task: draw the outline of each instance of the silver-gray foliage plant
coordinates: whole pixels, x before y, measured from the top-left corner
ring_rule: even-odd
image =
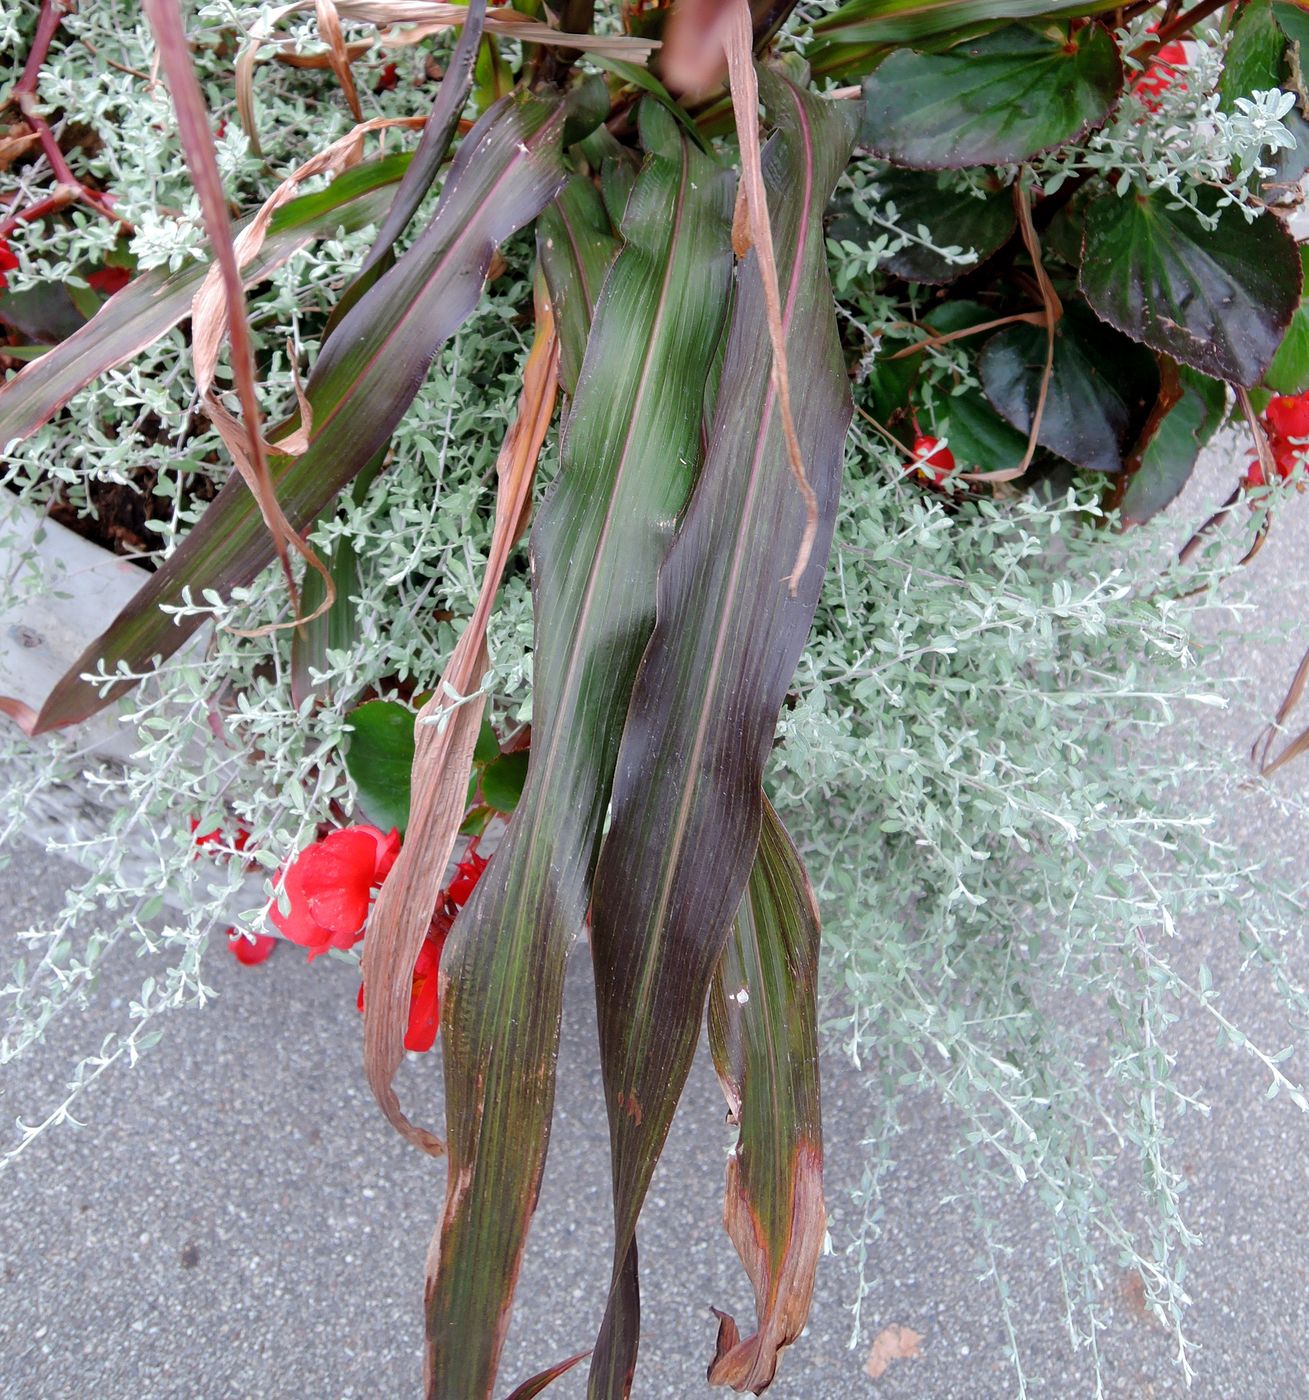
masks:
[[[859,1199],[836,1207],[835,1231],[864,1271],[885,1208],[884,1187],[904,1104],[925,1091],[954,1111],[958,1161],[1035,1198],[1063,1281],[1072,1338],[1096,1351],[1106,1269],[1137,1268],[1189,1371],[1181,1330],[1188,1231],[1169,1145],[1172,1117],[1193,1106],[1168,1051],[1179,1002],[1194,1001],[1304,1109],[1284,1053],[1256,1048],[1226,1018],[1208,972],[1176,956],[1177,933],[1201,913],[1226,920],[1299,1017],[1309,1008],[1281,953],[1301,909],[1274,881],[1238,867],[1212,836],[1205,784],[1224,780],[1219,761],[1196,751],[1182,764],[1165,740],[1230,695],[1208,594],[1183,599],[1155,530],[1117,537],[1081,486],[989,504],[922,492],[862,421],[849,442],[847,488],[823,604],[785,716],[769,785],[812,870],[825,920],[827,1043],[861,1069],[868,1083],[869,1158]],[[0,1062],[12,1060],[88,999],[106,958],[146,949],[151,967],[124,1023],[78,1063],[65,1099],[16,1132],[8,1162],[70,1113],[85,1085],[157,1041],[169,1011],[207,1001],[205,950],[229,926],[260,928],[277,870],[333,805],[354,806],[339,748],[357,695],[431,684],[473,603],[489,540],[493,454],[514,412],[529,286],[511,271],[443,353],[395,438],[391,464],[361,504],[343,504],[318,525],[315,545],[351,540],[359,553],[358,636],[319,674],[320,703],[290,701],[287,634],[243,635],[287,616],[285,591],[263,579],[231,600],[192,599],[216,623],[208,639],[145,680],[117,710],[131,762],[97,759],[74,734],[31,743],[5,724],[0,846],[22,860],[24,832],[52,829],[61,784],[81,782],[101,816],[44,844],[86,868],[51,925],[22,932],[23,958],[3,974]],[[177,332],[77,396],[67,413],[7,456],[0,482],[39,507],[56,487],[87,511],[91,481],[129,482],[150,465],[176,506],[159,544],[168,551],[194,519],[182,483],[225,469],[216,434],[191,424],[197,408],[184,339]],[[161,92],[67,44],[51,55],[41,91],[81,114],[103,141],[94,160],[138,228],[137,255],[176,266],[201,244],[198,219]],[[263,344],[313,362],[301,317],[328,306],[367,248],[368,230],[309,248],[257,295],[256,330]],[[268,164],[280,172],[350,125],[339,103],[323,103],[320,77],[268,66],[257,84]],[[510,571],[490,637],[498,715],[530,715],[531,599],[522,567]],[[232,192],[250,202],[270,185],[233,118],[229,57],[202,48],[197,57],[216,113],[230,118],[220,149]],[[23,279],[68,277],[106,251],[109,228],[89,215],[44,245],[16,243]],[[68,16],[67,27],[139,74],[151,49],[134,5],[101,3]],[[879,323],[869,250],[832,245],[841,313],[856,331]],[[1010,1316],[1001,1245],[981,1206],[977,1216],[1023,1390],[1019,1322]],[[0,19],[0,63],[22,61],[36,5]],[[940,349],[926,400],[959,392],[963,360]],[[266,381],[267,405],[293,403],[292,367],[283,353]],[[1155,151],[1137,161],[1143,181],[1184,179],[1186,170]],[[250,850],[194,845],[194,830],[250,831]],[[1114,1173],[1134,1159],[1144,1227]],[[11,599],[59,584],[31,572],[14,575]],[[1121,163],[1129,137],[1109,129],[1098,149]],[[893,227],[880,253],[923,234]],[[255,891],[242,865],[249,858],[263,875]]]

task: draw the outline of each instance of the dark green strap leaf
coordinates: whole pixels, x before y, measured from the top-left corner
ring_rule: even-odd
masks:
[[[1096,23],[1070,36],[1058,27],[1012,26],[937,54],[904,50],[894,53],[865,80],[866,116],[860,140],[875,153],[899,165],[923,170],[1016,163],[1081,136],[1104,123],[1122,88],[1124,71],[1115,41],[1104,27]]]
[[[649,157],[631,195],[622,229],[625,244],[603,285],[563,440],[560,474],[536,520],[531,539],[535,614],[533,733],[527,780],[508,834],[451,933],[442,961],[442,1013],[449,1175],[435,1274],[428,1288],[429,1377],[434,1400],[482,1400],[491,1390],[547,1150],[566,952],[582,928],[621,729],[636,668],[653,624],[656,574],[700,463],[703,388],[726,308],[730,279],[731,180],[727,172],[693,146],[659,104],[646,102],[640,117]]]
[[[209,268],[209,263],[196,260],[171,273],[159,268],[142,273],[105,302],[96,316],[0,388],[0,449],[31,435],[96,378],[143,351],[190,315],[192,301]],[[366,227],[381,216],[392,186],[402,178],[411,157],[407,152],[368,162],[344,172],[321,191],[293,198],[275,212],[261,250],[242,272],[247,288],[262,280],[313,239]]]
[[[742,1341],[733,1319],[720,1313],[719,1345],[708,1375],[711,1382],[758,1393],[772,1383],[780,1349],[798,1338],[808,1318],[817,1264],[827,1230],[822,1181],[822,1145],[816,999],[820,932],[817,908],[804,864],[776,813],[765,799],[759,847],[736,924],[714,976],[709,1005],[709,1042],[715,1065],[740,1135],[728,1164],[725,1224],[754,1288],[758,1326],[755,1335]]]
[[[1076,465],[1092,470],[1118,473],[1145,424],[1159,393],[1159,374],[1154,355],[1095,318],[1080,301],[1069,304],[1058,326],[1051,380],[1037,442]],[[1023,324],[999,332],[988,341],[978,361],[983,390],[996,410],[1017,430],[1028,434],[1040,394],[1046,359],[1046,333],[1043,328]]]
[[[589,1352],[581,1352],[541,1372],[522,1383],[507,1396],[505,1400],[533,1400],[542,1393],[557,1379],[572,1369],[589,1355]]]
[[[604,202],[592,181],[576,174],[542,213],[537,224],[537,255],[549,288],[560,349],[560,383],[570,396],[574,394],[589,334],[593,309],[618,245]]]
[[[1046,16],[1068,18],[1101,14],[1117,8],[1116,0],[853,0],[813,23],[815,33],[850,44],[902,44],[959,31],[981,24],[998,23]]]
[[[564,111],[557,95],[519,95],[504,99],[481,119],[459,149],[432,221],[406,254],[361,298],[323,348],[305,390],[312,409],[311,440],[298,458],[273,453],[269,464],[285,516],[297,530],[308,527],[323,508],[381,450],[417,392],[438,349],[476,306],[495,247],[538,213],[565,180],[558,140]],[[195,615],[177,619],[161,609],[182,603],[186,591],[212,590],[226,598],[234,587],[248,584],[273,559],[273,544],[250,492],[239,478],[231,479],[178,548],[104,634],[92,643],[51,693],[38,718],[37,732],[82,720],[131,688],[132,680],[111,685],[104,695],[80,677],[101,664],[112,670],[122,662],[139,672],[152,658],[172,655],[204,619]]]
[[[1182,205],[1167,191],[1121,198],[1110,192],[1093,201],[1087,210],[1080,284],[1088,302],[1100,317],[1128,335],[1208,375],[1247,387],[1255,386],[1269,366],[1300,302],[1303,278],[1295,240],[1277,216],[1263,212],[1251,222],[1234,205],[1221,206],[1221,192],[1203,188],[1197,191],[1198,210]]]
[[[407,227],[433,183],[445,159],[472,86],[473,70],[482,36],[485,14],[485,0],[469,0],[467,16],[411,163],[359,271],[333,311],[326,333],[330,334],[359,299],[392,264],[394,244]]]
[[[805,504],[792,479],[775,393],[763,287],[754,254],[741,265],[705,468],[659,578],[657,622],[637,676],[615,775],[610,829],[597,870],[592,903],[592,933],[602,1058],[614,1169],[616,1243],[614,1283],[591,1370],[591,1400],[617,1400],[634,1365],[636,1330],[630,1252],[639,1213],[695,1050],[710,984],[753,864],[761,819],[761,776],[783,699],[810,628],[834,528],[843,442],[852,410],[826,266],[822,212],[852,147],[857,111],[816,98],[763,68],[759,88],[776,131],[764,154],[796,428],[820,512],[811,561],[793,596],[786,585],[806,526]]]
[[[1309,388],[1309,310],[1302,300],[1264,377],[1264,385],[1278,394],[1299,394]],[[1303,275],[1309,268],[1309,247],[1302,245],[1299,250]]]

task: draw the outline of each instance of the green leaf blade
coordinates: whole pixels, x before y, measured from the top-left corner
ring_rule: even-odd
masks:
[[[827,1229],[822,1186],[822,1143],[816,1000],[820,935],[818,913],[804,865],[778,816],[765,800],[759,848],[736,924],[714,977],[709,1006],[709,1044],[740,1138],[728,1165],[725,1218],[728,1231],[751,1278],[758,1305],[758,1331],[743,1342],[733,1320],[720,1312],[719,1346],[708,1375],[711,1382],[758,1393],[773,1381],[779,1351],[799,1337],[807,1320],[816,1269]]]
[[[403,834],[408,827],[411,775],[415,751],[414,712],[397,702],[375,700],[356,707],[350,714],[351,734],[345,749],[345,766],[358,791],[360,804],[367,819],[384,831],[395,828]]]
[[[851,44],[902,44],[961,31],[971,26],[997,24],[1040,17],[1069,18],[1102,14],[1116,8],[1115,0],[853,0],[815,22],[813,30],[829,39]]]
[[[192,300],[209,268],[208,262],[191,261],[174,273],[155,268],[136,277],[106,302],[91,320],[44,355],[40,361],[0,386],[0,449],[30,436],[93,380],[140,353],[189,316]],[[368,162],[343,173],[324,190],[292,199],[275,213],[262,249],[242,271],[247,288],[264,279],[314,238],[352,231],[374,222],[384,213],[391,187],[402,178],[411,157],[406,153]]]
[[[558,140],[564,114],[558,96],[506,98],[479,121],[457,155],[431,223],[406,253],[353,307],[325,344],[305,389],[313,415],[310,444],[298,458],[272,453],[269,464],[281,507],[294,529],[303,529],[381,450],[420,387],[437,350],[476,306],[495,247],[538,213],[565,180]],[[204,621],[202,614],[177,618],[161,610],[184,603],[187,593],[208,589],[226,598],[234,588],[249,584],[273,557],[273,545],[252,495],[239,477],[232,477],[174,553],[101,637],[91,644],[53,691],[38,717],[37,732],[80,721],[123,694],[134,682],[115,683],[103,694],[80,677],[102,665],[113,671],[121,662],[138,672],[154,657],[170,657]]]
[[[787,450],[774,396],[762,282],[753,256],[740,269],[705,470],[659,577],[658,620],[637,676],[615,775],[611,821],[592,892],[592,937],[603,1068],[613,1156],[616,1239],[614,1281],[591,1372],[591,1400],[621,1396],[636,1359],[634,1227],[695,1049],[713,972],[748,880],[762,818],[760,781],[782,701],[810,627],[833,531],[843,443],[852,409],[828,279],[822,231],[822,213],[853,142],[856,113],[813,97],[762,68],[759,87],[776,130],[764,154],[797,431],[819,510],[813,556],[794,597],[786,585],[806,525],[804,504],[789,475]]]
[[[1183,366],[1177,371],[1180,397],[1159,424],[1132,467],[1120,507],[1124,525],[1142,524],[1167,507],[1184,489],[1194,469],[1201,449],[1222,423],[1227,401],[1225,385]]]
[[[532,747],[526,783],[509,831],[452,932],[443,957],[442,1019],[450,1175],[436,1270],[428,1289],[430,1394],[440,1400],[489,1397],[548,1144],[566,953],[584,924],[590,883],[632,679],[654,620],[655,576],[701,459],[701,400],[729,294],[732,184],[727,172],[695,148],[658,104],[646,103],[640,117],[649,156],[632,192],[622,227],[624,245],[603,283],[563,440],[561,471],[533,527],[531,543],[536,627]]]
[[[618,246],[603,199],[592,181],[575,174],[538,219],[537,254],[550,291],[560,348],[560,383],[569,395],[574,395],[590,330],[592,313]]]
[[[1053,369],[1037,442],[1077,466],[1108,473],[1122,472],[1127,454],[1143,429],[1159,393],[1159,372],[1151,353],[1095,318],[1080,301],[1068,305],[1056,333]],[[1039,398],[1046,357],[1046,334],[1044,328],[1021,325],[997,332],[986,344],[979,359],[979,372],[986,397],[1005,420],[1022,433],[1029,432]]]

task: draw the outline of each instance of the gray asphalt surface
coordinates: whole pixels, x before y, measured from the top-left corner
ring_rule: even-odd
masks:
[[[409,1397],[418,1394],[421,1282],[430,1229],[443,1194],[443,1169],[406,1146],[384,1124],[361,1081],[352,973],[283,949],[258,969],[212,958],[218,1003],[180,1021],[135,1070],[112,1075],[82,1103],[88,1126],[52,1133],[0,1182],[0,1396],[7,1400],[190,1400]],[[938,1104],[919,1100],[901,1138],[861,1347],[846,1349],[854,1274],[841,1252],[876,1104],[835,1056],[825,1063],[828,1190],[837,1253],[823,1262],[810,1331],[786,1358],[772,1395],[787,1400],[1006,1400],[1016,1392],[993,1288],[979,1282],[978,1245],[950,1158],[950,1128]],[[1183,1013],[1183,1081],[1213,1108],[1176,1122],[1177,1151],[1186,1168],[1190,1222],[1207,1240],[1189,1267],[1198,1398],[1293,1400],[1309,1395],[1306,1221],[1309,1216],[1309,1121],[1283,1099],[1264,1102],[1265,1078],[1251,1059],[1217,1046],[1212,1029]],[[727,1136],[719,1092],[702,1053],[642,1222],[644,1337],[635,1394],[643,1400],[688,1400],[710,1394],[703,1377],[715,1332],[710,1303],[751,1317],[747,1286],[718,1222]],[[553,1152],[509,1340],[503,1387],[588,1344],[602,1309],[608,1250],[607,1156],[585,953],[570,974]],[[1033,1237],[1031,1196],[1013,1191],[998,1204],[1033,1397],[1093,1396],[1089,1359],[1069,1349],[1057,1281]],[[1101,1339],[1111,1397],[1175,1397],[1185,1393],[1167,1341],[1122,1273],[1109,1291],[1114,1324]],[[1267,981],[1242,975],[1231,929],[1195,925],[1180,931],[1181,956],[1208,962],[1232,1017],[1272,1048],[1291,1040]],[[1272,610],[1309,619],[1309,500],[1277,530],[1251,575]],[[1249,854],[1302,856],[1309,831],[1293,828],[1253,792],[1223,813],[1228,834]],[[0,1109],[11,1117],[49,1106],[72,1059],[64,1036],[7,1074]],[[0,877],[0,927],[22,927],[50,902],[64,872],[37,851]],[[893,1323],[923,1334],[921,1359],[897,1362],[875,1383],[861,1370],[873,1335]],[[1295,639],[1250,654],[1251,693],[1270,709],[1299,657]],[[82,1047],[96,1044],[96,1018],[120,1009],[139,983],[139,968],[121,960],[79,1032]],[[440,1114],[439,1069],[433,1056],[405,1066],[405,1100]],[[1209,732],[1243,762],[1251,717],[1215,714]],[[1190,519],[1227,490],[1215,468],[1191,492]],[[547,1393],[578,1398],[585,1386],[576,1373]],[[1296,966],[1309,977],[1309,954],[1296,947]],[[1303,784],[1304,766],[1281,782]]]

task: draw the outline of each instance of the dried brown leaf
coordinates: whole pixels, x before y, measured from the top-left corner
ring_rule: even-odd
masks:
[[[364,1061],[367,1078],[386,1117],[409,1141],[435,1155],[445,1150],[438,1136],[412,1123],[400,1107],[392,1082],[403,1055],[413,968],[436,905],[441,882],[464,814],[467,787],[485,700],[479,690],[488,665],[485,636],[491,610],[511,550],[525,527],[530,509],[532,479],[558,394],[558,341],[543,282],[538,278],[535,339],[525,367],[518,414],[505,439],[497,461],[498,489],[494,530],[478,602],[436,690],[417,718],[409,824],[402,852],[373,909],[365,939],[362,970],[365,985],[373,988],[364,1002]]]
[[[350,63],[350,59],[343,33],[335,0],[315,0],[317,26],[320,37],[327,47],[330,65],[338,80],[356,122],[362,121],[362,113]]]
[[[1032,218],[1030,201],[1020,181],[1013,186],[1013,197],[1022,239],[1033,264],[1043,304],[1042,321],[1047,331],[1047,351],[1037,402],[1030,427],[1027,447],[1023,458],[1017,466],[996,471],[965,473],[963,479],[969,482],[1005,483],[1021,478],[1030,467],[1038,446],[1038,436],[1044,416],[1053,375],[1056,329],[1063,314],[1062,303],[1044,266],[1039,240]]]
[[[807,474],[793,416],[785,340],[774,247],[763,177],[758,126],[759,94],[753,59],[753,19],[748,0],[730,0],[723,22],[714,30],[726,47],[727,63],[742,165],[742,187],[748,213],[750,243],[758,259],[766,305],[769,336],[773,351],[772,378],[777,396],[790,468],[807,510],[805,528],[789,579],[790,592],[794,597],[809,561],[818,525],[818,502]],[[739,236],[734,222],[734,243]]]
[[[285,518],[271,477],[261,426],[252,342],[245,310],[244,289],[237,261],[223,187],[210,128],[206,103],[192,64],[189,48],[177,0],[145,0],[144,10],[153,31],[177,118],[180,138],[190,174],[195,185],[223,289],[236,390],[244,417],[243,424],[226,412],[211,393],[206,399],[208,411],[232,452],[237,467],[258,504],[269,531],[291,595],[294,613],[299,611],[297,591],[290,567],[288,547],[297,551],[324,576],[330,601],[334,594],[328,570]]]
[[[232,244],[238,268],[253,262],[263,246],[276,211],[296,196],[299,185],[319,174],[336,175],[361,161],[365,135],[392,127],[420,128],[425,118],[419,116],[402,118],[376,118],[362,123],[298,167],[279,184]],[[221,266],[214,264],[192,301],[192,350],[198,389],[206,395],[212,386],[219,348],[227,329],[227,306]],[[279,443],[279,451],[293,450],[284,443]]]
[[[921,1358],[920,1344],[923,1340],[922,1335],[907,1327],[893,1324],[882,1330],[875,1339],[864,1368],[866,1374],[874,1381],[879,1380],[893,1363],[900,1360],[912,1360]]]
[[[815,1262],[821,1252],[827,1226],[822,1181],[822,1152],[814,1143],[801,1143],[792,1175],[791,1234],[781,1268],[774,1274],[771,1257],[761,1237],[760,1225],[741,1180],[741,1164],[736,1154],[728,1158],[724,1224],[753,1284],[759,1331],[742,1341],[734,1319],[714,1308],[720,1324],[715,1355],[708,1370],[709,1383],[759,1393],[773,1382],[780,1351],[798,1338],[808,1320],[815,1278]]]
[[[24,154],[38,145],[40,137],[23,124],[18,124],[9,128],[0,138],[0,170],[5,169]]]

